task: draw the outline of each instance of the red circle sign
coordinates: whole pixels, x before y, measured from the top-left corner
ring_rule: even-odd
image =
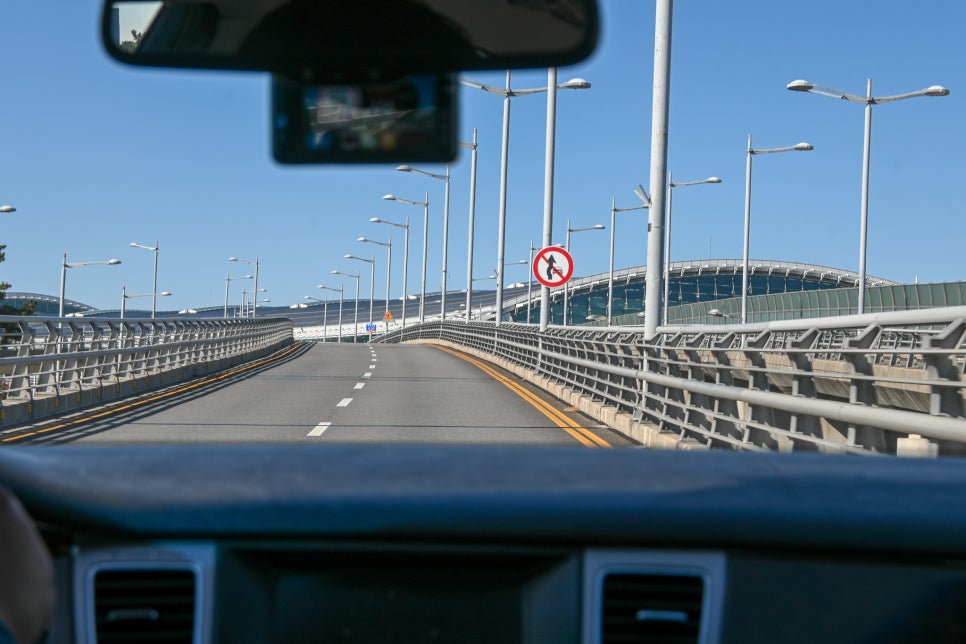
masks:
[[[533,273],[536,279],[543,285],[551,288],[564,285],[572,276],[574,271],[574,263],[572,257],[566,249],[556,246],[550,246],[540,250],[536,255],[533,265]]]

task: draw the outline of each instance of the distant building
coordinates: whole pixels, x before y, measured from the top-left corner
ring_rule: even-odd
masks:
[[[115,45],[119,45],[121,41],[120,28],[120,9],[116,7],[110,9],[109,20],[109,33],[111,40]]]

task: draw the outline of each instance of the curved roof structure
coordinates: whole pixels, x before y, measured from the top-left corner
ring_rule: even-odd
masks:
[[[703,259],[674,262],[669,265],[669,306],[741,297],[743,261],[739,259]],[[777,260],[751,259],[749,263],[749,295],[757,295],[858,286],[859,274],[853,271],[826,266]],[[568,284],[572,322],[579,324],[586,320],[606,315],[609,272],[570,280]],[[614,316],[643,310],[647,266],[638,266],[614,271]],[[529,301],[531,322],[539,319],[539,285],[535,285],[530,301],[526,294],[505,300],[504,311],[517,320],[526,321]],[[557,288],[551,294],[551,320],[555,323],[563,323],[563,288]],[[897,283],[883,278],[866,275],[867,286],[889,286]]]

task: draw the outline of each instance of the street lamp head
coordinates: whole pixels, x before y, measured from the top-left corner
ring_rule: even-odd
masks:
[[[116,259],[112,259],[105,262],[109,265],[118,265],[122,263],[121,260]]]
[[[357,242],[367,242],[369,241],[366,237],[362,236],[361,236],[357,238]]]
[[[814,146],[805,142],[801,142],[792,147],[796,151],[809,151],[814,150]]]
[[[332,269],[331,274],[337,275],[341,274],[341,272],[337,270],[333,270]]]
[[[165,291],[163,291],[157,295],[162,296],[171,296],[172,294],[172,293]]]
[[[933,85],[922,91],[925,96],[944,96],[949,95],[950,91],[946,88],[942,86],[937,85]]]
[[[408,165],[400,165],[396,167],[397,172],[398,171],[405,172],[412,172],[412,167]]]
[[[634,190],[635,195],[642,201],[645,206],[649,208],[651,205],[651,199],[645,190],[640,184]]]
[[[713,176],[706,179],[707,183],[714,184],[720,184],[722,181],[719,177],[715,176]]]
[[[814,85],[804,80],[799,79],[791,82],[786,85],[786,89],[793,91],[806,92],[811,91],[814,87]]]
[[[604,228],[606,227],[602,224],[599,224],[592,226],[591,229],[600,230],[606,229]]]
[[[383,196],[384,201],[385,200],[397,200],[397,197],[391,194],[387,194]]]
[[[0,206],[0,213],[11,213],[16,211],[16,208],[12,206],[8,205],[2,205],[4,206]]]
[[[560,88],[569,89],[586,89],[591,88],[591,83],[581,78],[577,77],[569,80],[559,86]]]

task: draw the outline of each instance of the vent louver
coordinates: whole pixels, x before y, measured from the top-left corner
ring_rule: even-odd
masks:
[[[648,643],[661,644],[696,644],[699,640],[704,584],[702,577],[659,574],[620,574],[606,574],[603,584],[602,612],[601,619],[602,628],[601,639],[602,644]]]
[[[192,570],[182,569],[170,570],[116,569],[97,571],[94,580],[94,605],[96,624],[96,641],[100,644],[120,644],[148,642],[167,644],[192,644],[194,628],[196,576]]]

